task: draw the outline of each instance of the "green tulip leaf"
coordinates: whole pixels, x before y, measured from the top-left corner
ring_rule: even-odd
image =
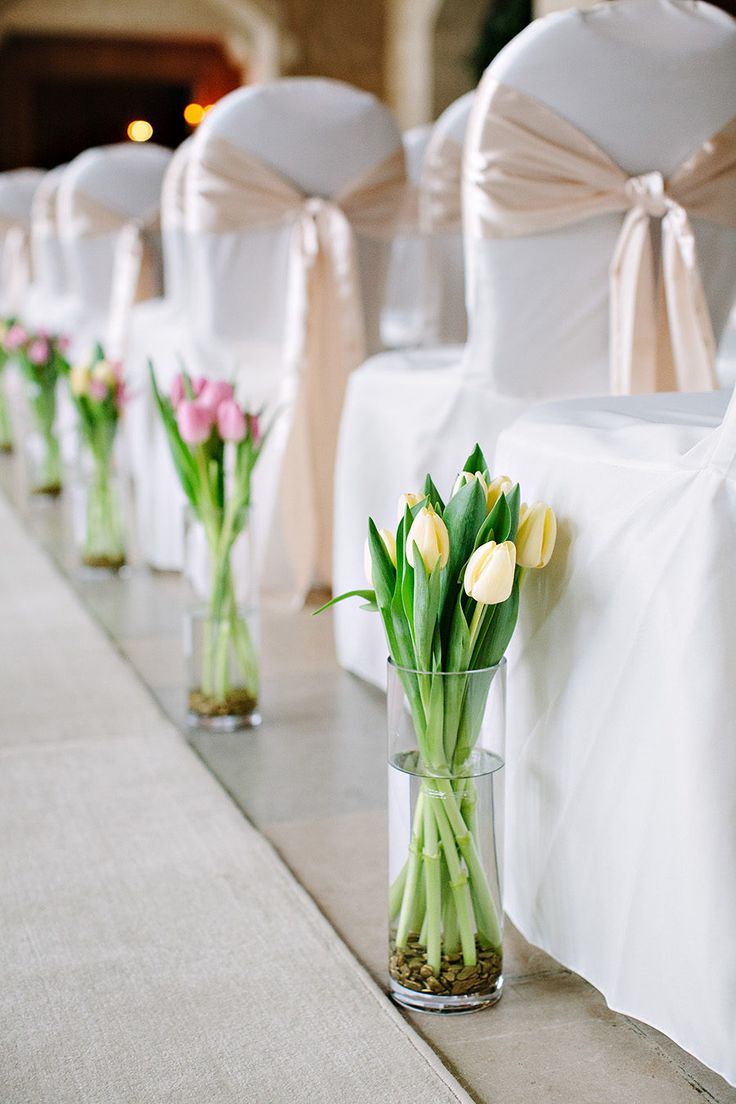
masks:
[[[427,500],[433,507],[438,514],[442,517],[445,506],[444,502],[430,475],[426,475],[423,492]]]
[[[489,476],[489,469],[483,451],[477,442],[474,449],[468,457],[462,469],[464,471],[473,474],[480,471],[487,479]]]

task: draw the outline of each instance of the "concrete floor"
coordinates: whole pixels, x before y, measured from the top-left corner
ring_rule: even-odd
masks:
[[[191,598],[186,584],[176,575],[156,574],[134,564],[125,578],[87,578],[79,574],[72,545],[67,503],[24,502],[15,460],[1,457],[0,485],[86,604],[233,800],[272,842],[359,959],[382,985],[386,978],[386,885],[384,705],[381,694],[338,669],[333,651],[330,616],[289,615],[266,611],[263,618],[263,726],[255,732],[226,735],[192,734],[185,728],[181,615]],[[528,943],[509,925],[506,932],[505,995],[497,1007],[471,1016],[449,1018],[409,1015],[417,1031],[433,1046],[479,1104],[687,1104],[697,1101],[736,1104],[736,1090],[653,1029],[628,1017],[610,1012],[596,989]]]

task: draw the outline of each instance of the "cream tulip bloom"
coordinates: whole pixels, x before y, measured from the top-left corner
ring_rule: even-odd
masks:
[[[557,530],[556,518],[552,509],[539,501],[529,508],[523,503],[520,514],[520,522],[516,537],[517,561],[521,567],[533,569],[542,569],[548,564],[555,546]]]
[[[488,485],[482,473],[477,471],[473,473],[466,471],[462,471],[458,476],[452,490],[451,497],[453,497],[466,485],[474,481],[478,481],[482,488],[487,501],[488,497]]]
[[[414,555],[415,544],[418,549],[426,570],[431,572],[439,560],[441,569],[446,565],[449,557],[449,533],[444,522],[430,504],[422,508],[414,519],[406,541],[406,555],[410,566],[416,567]]]
[[[464,578],[464,589],[469,596],[482,605],[495,605],[506,601],[512,592],[516,562],[516,549],[513,542],[507,541],[501,544],[491,541],[478,548],[471,557],[466,568]]]
[[[70,386],[72,393],[76,396],[83,396],[88,394],[91,378],[91,374],[89,366],[85,364],[72,366],[70,373]]]
[[[394,567],[396,567],[397,560],[395,536],[389,529],[380,529],[378,532],[387,551],[390,559]],[[370,541],[366,539],[364,550],[364,568],[365,576],[371,588],[374,588],[374,584],[372,572],[372,558],[370,548]]]
[[[508,493],[513,489],[514,483],[508,476],[503,475],[493,479],[488,485],[486,499],[487,497],[487,512],[489,513],[496,504],[501,495]]]
[[[401,495],[398,501],[397,514],[397,522],[403,520],[406,508],[412,509],[427,496],[410,492]]]
[[[108,361],[103,359],[94,364],[92,371],[92,378],[103,383],[110,389],[115,388],[117,381],[116,375],[112,367]]]

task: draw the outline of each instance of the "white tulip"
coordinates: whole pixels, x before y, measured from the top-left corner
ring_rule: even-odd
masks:
[[[414,555],[415,545],[418,550],[427,571],[431,572],[438,560],[442,569],[446,565],[449,557],[449,533],[444,522],[430,505],[422,508],[414,519],[406,541],[406,555],[410,566],[416,567]]]
[[[396,567],[397,560],[396,549],[396,543],[394,534],[389,529],[380,529],[379,534],[386,549],[393,566]],[[372,559],[369,540],[367,538],[364,548],[364,570],[366,578],[371,588],[374,589],[374,584],[372,570]]]
[[[406,508],[412,509],[427,496],[410,492],[408,492],[401,495],[398,501],[397,514],[397,522],[401,522],[405,514]]]
[[[516,549],[513,542],[507,541],[501,544],[491,541],[478,548],[469,559],[464,576],[464,588],[466,593],[478,603],[484,605],[494,605],[508,600],[512,590],[516,563]]]
[[[462,471],[458,476],[452,490],[451,497],[453,497],[465,486],[472,482],[477,481],[481,486],[487,501],[489,488],[484,476],[481,472],[472,473],[467,471]]]
[[[487,513],[491,511],[502,494],[509,493],[513,488],[514,484],[508,476],[503,475],[493,479],[488,486],[487,495]]]
[[[557,530],[556,518],[552,509],[539,501],[529,508],[522,504],[520,522],[516,537],[517,560],[521,567],[533,569],[542,569],[548,564],[555,546]]]

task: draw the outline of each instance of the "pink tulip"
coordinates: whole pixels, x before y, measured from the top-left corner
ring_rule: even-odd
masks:
[[[232,385],[224,381],[218,380],[216,381],[207,381],[198,396],[199,401],[204,405],[206,405],[216,412],[221,403],[233,400],[234,396],[234,391]]]
[[[90,397],[96,401],[101,402],[107,398],[108,394],[108,389],[107,384],[100,380],[96,379],[91,379],[88,386],[88,393]]]
[[[217,412],[217,426],[220,437],[225,441],[239,442],[246,436],[246,421],[244,413],[234,400],[229,399],[220,403]]]
[[[175,409],[187,398],[183,373],[178,373],[174,379],[170,392],[170,398],[172,405]],[[195,399],[200,396],[206,384],[206,380],[202,377],[195,377],[190,380],[193,394]]]
[[[71,344],[71,340],[68,336],[60,335],[56,341],[57,346],[60,352],[65,352],[69,349]]]
[[[179,405],[177,411],[177,422],[182,439],[189,445],[198,445],[208,441],[214,422],[214,415],[210,407],[202,404],[198,401],[184,400]]]
[[[35,365],[42,365],[48,362],[50,351],[49,341],[44,337],[38,337],[31,342],[28,351],[28,357],[31,363]]]
[[[28,335],[25,329],[20,324],[14,324],[8,329],[4,340],[5,348],[9,351],[13,351],[18,349],[25,344],[28,339]]]

